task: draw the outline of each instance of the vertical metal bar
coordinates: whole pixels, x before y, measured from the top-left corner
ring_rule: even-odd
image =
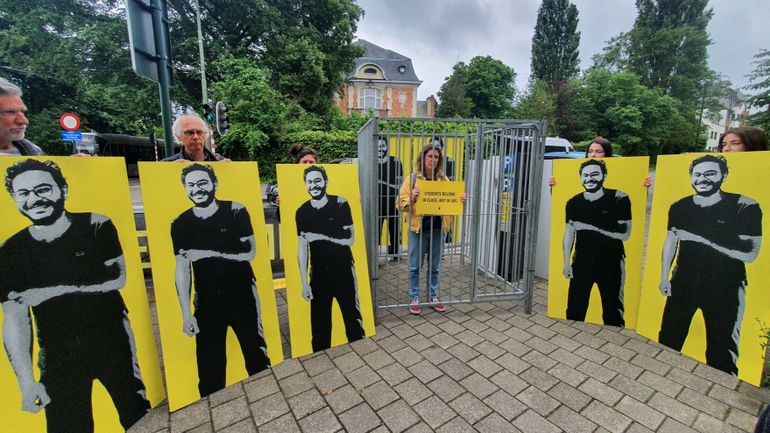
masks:
[[[484,130],[482,121],[476,123],[477,126],[475,156],[475,167],[474,172],[476,173],[473,192],[474,198],[472,213],[478,222],[481,206],[480,200],[481,196],[481,178],[480,174],[482,169],[484,145],[483,138]],[[471,300],[476,300],[476,293],[478,261],[479,231],[480,229],[479,224],[475,224],[473,231],[473,236],[471,240],[471,274],[470,289],[469,293]]]
[[[375,179],[377,175],[376,170],[377,159],[372,144],[377,131],[378,117],[373,117],[359,130],[357,139],[358,145],[358,163],[359,181],[362,203],[365,248],[367,252],[367,260],[372,298],[372,306],[375,312],[375,323],[379,322],[378,302],[377,261],[376,222],[377,217],[376,206],[372,206],[377,196],[376,183]]]
[[[540,187],[539,183],[542,179],[544,140],[547,130],[547,121],[541,121],[536,127],[534,136],[535,142],[531,153],[533,165],[530,171],[530,197],[528,209],[530,208],[527,235],[527,254],[525,260],[526,271],[525,276],[525,286],[527,290],[524,302],[525,312],[530,315],[532,308],[532,297],[535,267],[535,253],[537,234],[537,222],[539,210],[540,196]]]

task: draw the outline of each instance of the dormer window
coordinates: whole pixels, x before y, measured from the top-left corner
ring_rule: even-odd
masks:
[[[404,74],[406,71],[406,67],[403,65],[399,65],[397,69],[399,73]]]
[[[364,69],[364,74],[368,76],[376,76],[378,71],[377,70],[377,69],[370,67]]]

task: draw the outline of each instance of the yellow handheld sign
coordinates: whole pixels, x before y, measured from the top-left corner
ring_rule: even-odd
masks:
[[[418,213],[424,215],[463,215],[463,205],[461,198],[464,191],[464,182],[427,181],[423,180],[417,180],[416,185],[419,189],[419,194],[415,206]]]

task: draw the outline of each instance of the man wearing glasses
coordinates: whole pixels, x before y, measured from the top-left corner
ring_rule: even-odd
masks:
[[[0,77],[0,155],[20,156],[27,156],[44,155],[43,151],[29,140],[24,139],[25,133],[29,122],[26,116],[27,108],[21,99],[22,93],[19,87]]]
[[[205,148],[205,142],[210,130],[202,118],[193,114],[189,114],[178,117],[175,121],[172,127],[173,133],[177,141],[182,144],[182,148],[179,152],[162,160],[165,161],[229,161],[221,155],[216,154]]]
[[[251,265],[256,253],[255,238],[248,210],[239,202],[216,200],[217,178],[212,166],[195,163],[183,168],[181,172],[182,183],[193,206],[182,213],[171,223],[171,236],[176,263],[175,282],[183,320],[182,332],[191,337],[195,335],[200,397],[206,396],[226,386],[226,338],[228,327],[232,329],[239,342],[247,371],[251,376],[270,366],[259,313],[260,309],[255,277]],[[195,284],[194,314],[190,311],[191,275]]]
[[[105,216],[89,212],[72,213],[64,209],[69,186],[55,162],[25,159],[7,169],[5,187],[16,203],[18,211],[33,223],[5,240],[0,247],[0,298],[3,312],[3,337],[5,349],[17,379],[22,398],[21,409],[34,414],[45,408],[48,431],[92,432],[94,428],[91,398],[94,380],[99,380],[111,396],[123,427],[127,429],[148,412],[149,406],[137,361],[133,336],[125,304],[119,291],[124,287],[126,279],[125,261],[116,229],[111,220]],[[38,360],[40,381],[35,380],[31,347],[33,334],[37,336],[40,349]],[[34,316],[34,334],[29,311]]]
[[[747,280],[745,264],[753,262],[759,254],[762,234],[762,211],[758,202],[749,197],[723,191],[722,186],[728,175],[728,164],[723,156],[705,155],[693,160],[689,168],[690,180],[695,194],[683,198],[671,205],[668,215],[668,230],[662,253],[662,270],[659,289],[666,299],[658,342],[681,352],[687,337],[694,314],[700,308],[706,328],[706,363],[710,366],[737,376],[738,347],[745,303]],[[676,266],[670,271],[676,257]]]

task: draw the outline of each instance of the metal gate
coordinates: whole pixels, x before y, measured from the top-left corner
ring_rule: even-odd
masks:
[[[509,299],[523,300],[526,312],[531,311],[539,196],[546,126],[544,121],[437,119],[373,118],[358,133],[358,161],[364,213],[365,231],[374,308],[407,307],[411,300],[408,290],[409,280],[408,212],[399,211],[396,206],[401,185],[414,181],[413,171],[423,146],[429,144],[442,147],[444,172],[451,180],[464,182],[467,199],[462,216],[454,217],[449,234],[442,234],[438,297],[442,304],[448,304]],[[431,276],[429,261],[421,266],[419,282],[420,301],[424,307],[432,305],[424,295]]]

